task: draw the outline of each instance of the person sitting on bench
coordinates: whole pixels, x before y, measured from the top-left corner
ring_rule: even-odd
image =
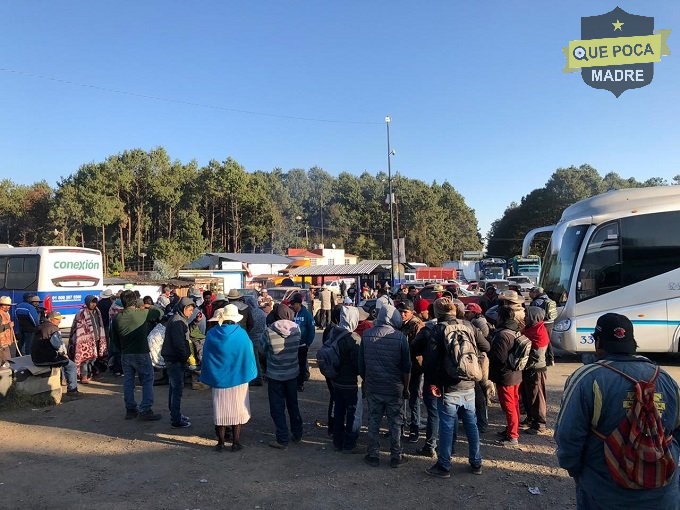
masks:
[[[66,395],[70,397],[77,397],[79,394],[77,383],[77,371],[75,363],[66,356],[66,348],[63,341],[58,327],[63,317],[61,313],[55,311],[49,313],[46,321],[41,324],[35,333],[33,340],[31,352],[31,358],[34,365],[38,366],[61,367],[63,371],[67,384],[67,391]]]

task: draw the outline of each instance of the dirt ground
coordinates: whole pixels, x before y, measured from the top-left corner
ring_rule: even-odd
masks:
[[[269,415],[266,387],[251,388],[252,419],[244,428],[242,439],[245,448],[237,453],[215,451],[210,390],[185,390],[181,411],[194,423],[190,429],[171,429],[166,407],[168,386],[155,386],[155,410],[165,415],[159,422],[124,421],[121,379],[107,373],[91,385],[81,385],[83,398],[56,406],[3,411],[0,415],[0,431],[3,447],[0,456],[0,508],[55,509],[192,509],[344,509],[384,508],[399,509],[454,507],[458,509],[514,509],[575,508],[573,482],[557,465],[552,429],[542,436],[522,435],[520,449],[505,449],[495,444],[495,434],[505,422],[498,404],[489,409],[491,427],[482,437],[483,474],[477,477],[468,472],[466,438],[460,429],[452,478],[444,480],[429,477],[424,472],[434,461],[410,454],[424,442],[403,445],[410,462],[397,469],[389,468],[388,441],[384,440],[380,468],[367,467],[362,456],[335,453],[326,431],[315,421],[326,422],[327,387],[312,360],[312,377],[299,397],[304,424],[304,440],[282,452],[266,446],[273,437],[274,427]],[[562,362],[549,373],[549,427],[554,424],[564,380],[579,364]],[[364,427],[359,440],[363,446],[366,440]],[[538,488],[539,494],[531,494],[528,488]],[[318,334],[310,359],[320,339]]]

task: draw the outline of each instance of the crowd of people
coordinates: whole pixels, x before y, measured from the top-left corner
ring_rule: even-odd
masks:
[[[528,300],[516,290],[498,291],[490,285],[478,303],[464,303],[440,287],[431,302],[418,295],[417,288],[376,289],[376,316],[348,302],[333,303],[324,324],[317,362],[326,380],[329,395],[327,425],[336,452],[362,454],[368,466],[380,466],[380,437],[389,439],[390,467],[397,468],[408,461],[402,443],[417,444],[421,438],[421,413],[426,411],[425,441],[412,452],[435,460],[425,473],[438,478],[450,478],[459,419],[467,439],[469,469],[472,474],[482,474],[481,435],[488,433],[488,405],[497,397],[507,422],[496,438],[498,446],[517,449],[523,434],[544,434],[547,427],[546,380],[553,361],[549,335],[556,317],[556,305],[539,286],[531,289]],[[298,397],[309,377],[308,351],[319,325],[299,292],[286,303],[273,303],[263,291],[258,298],[231,290],[227,295],[193,292],[181,299],[168,289],[155,303],[127,289],[116,297],[108,290],[100,296],[88,296],[73,322],[68,349],[59,336],[60,313],[49,313],[27,341],[35,363],[64,367],[68,395],[78,396],[77,382],[87,385],[105,359],[112,371],[123,376],[125,419],[156,421],[163,417],[154,411],[154,367],[166,372],[171,427],[190,428],[191,420],[180,411],[186,378],[211,389],[217,451],[242,449],[241,429],[250,419],[250,386],[266,386],[275,435],[269,446],[281,450],[302,440],[304,432]],[[599,362],[582,367],[567,382],[555,433],[560,464],[576,479],[578,508],[608,508],[629,502],[663,502],[662,508],[677,508],[680,425],[679,390],[674,380],[644,357],[637,356],[632,324],[625,316],[606,314],[599,318],[594,335]],[[647,465],[643,471],[647,485],[622,491],[620,482],[611,475],[616,454],[607,450],[607,437],[637,401],[632,392],[640,382],[654,383],[650,411],[657,409],[656,431],[674,464],[660,474]],[[465,345],[473,353],[479,377],[469,377],[460,355]],[[513,359],[521,337],[531,343],[526,359],[518,366]],[[364,407],[367,411],[366,445],[358,446]],[[0,296],[0,341],[4,338],[6,304]],[[134,400],[136,380],[142,387],[141,402]],[[387,419],[387,433],[379,433],[383,419]],[[26,303],[33,305],[34,296],[26,295]]]

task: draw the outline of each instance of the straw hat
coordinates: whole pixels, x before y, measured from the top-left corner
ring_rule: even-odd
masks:
[[[8,296],[0,296],[0,305],[14,305],[14,303],[12,303],[11,298]]]
[[[240,322],[243,317],[239,312],[237,306],[230,304],[226,306],[217,310],[209,321],[212,322],[217,322],[221,325],[224,321],[232,321],[236,323]]]

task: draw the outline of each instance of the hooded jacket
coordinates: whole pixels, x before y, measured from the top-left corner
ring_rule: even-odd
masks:
[[[287,381],[297,378],[299,373],[298,350],[301,339],[299,327],[292,320],[284,319],[280,319],[271,323],[267,329],[264,339],[263,350],[266,356],[266,367],[267,365],[266,378],[279,381]]]
[[[510,386],[519,385],[522,380],[522,371],[513,371],[508,366],[508,361],[509,353],[514,344],[515,339],[519,331],[519,326],[515,320],[510,320],[498,327],[494,334],[489,355],[490,368],[489,379],[494,383],[505,386]]]
[[[403,374],[410,374],[411,364],[408,342],[406,336],[398,330],[402,324],[401,316],[394,306],[384,303],[379,312],[373,328],[364,331],[359,356],[359,370],[364,381],[367,392],[385,396],[399,398],[403,393]]]
[[[526,312],[526,326],[522,332],[532,343],[532,350],[529,362],[524,370],[547,371],[546,356],[546,351],[550,340],[548,332],[543,321],[545,314],[544,310],[536,306],[528,306]]]
[[[267,327],[266,322],[266,313],[259,307],[257,299],[251,295],[245,295],[242,299],[248,306],[252,315],[253,325],[252,329],[248,333],[248,335],[251,340],[257,347],[259,349],[261,345],[262,339],[266,332]]]
[[[359,323],[359,313],[357,308],[352,306],[343,306],[340,313],[339,325],[334,327],[330,332],[327,341],[331,342],[337,339],[340,362],[338,369],[338,376],[332,380],[333,386],[340,389],[357,389],[357,378],[359,374],[359,354],[361,341],[361,337],[354,332]]]

